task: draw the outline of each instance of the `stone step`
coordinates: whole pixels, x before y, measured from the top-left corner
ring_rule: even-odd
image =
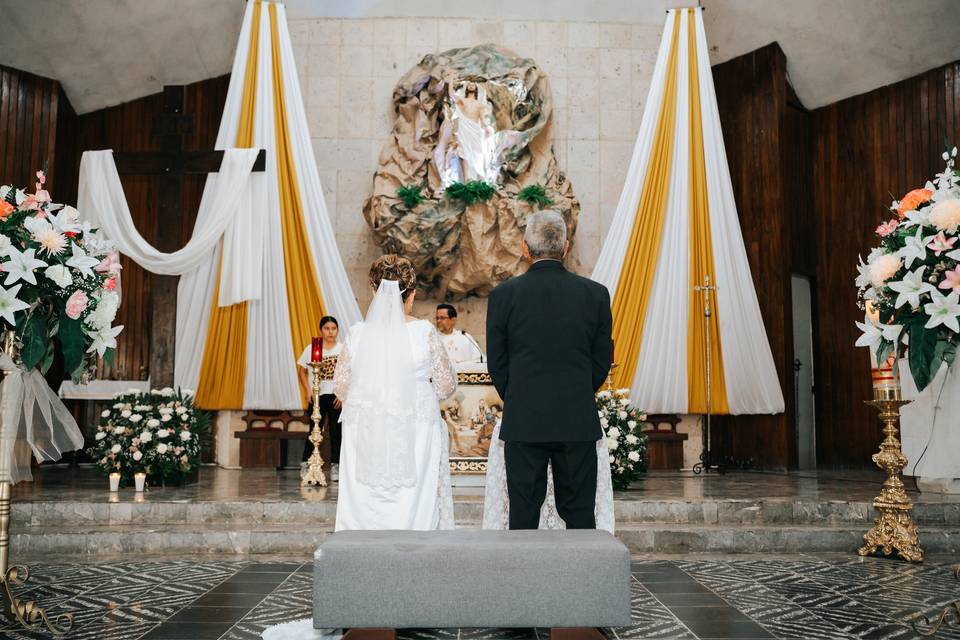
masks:
[[[11,554],[16,559],[38,558],[49,554],[141,556],[146,555],[241,554],[310,555],[332,530],[332,520],[305,527],[302,523],[272,524],[252,527],[220,524],[114,525],[61,526],[55,529],[28,527],[11,534]],[[861,544],[867,526],[839,525],[802,526],[746,525],[679,525],[660,523],[618,522],[617,535],[633,553],[759,553],[854,552]],[[960,527],[952,526],[921,526],[921,544],[927,553],[960,553]],[[479,522],[463,522],[460,528],[477,528]]]
[[[65,526],[102,525],[183,525],[230,524],[242,528],[253,528],[258,525],[291,524],[313,525],[334,521],[337,503],[328,499],[316,501],[174,501],[148,497],[142,501],[122,500],[117,502],[69,501],[42,501],[14,503],[12,507],[12,525],[14,529],[41,528],[53,530]],[[637,499],[619,499],[614,502],[617,522],[681,525],[869,525],[877,515],[870,502],[759,499],[755,500],[717,499],[668,500],[648,499],[639,495]],[[913,511],[914,520],[921,526],[952,526],[960,529],[960,503],[917,502]],[[456,522],[480,521],[482,517],[482,497],[459,497],[455,503]]]

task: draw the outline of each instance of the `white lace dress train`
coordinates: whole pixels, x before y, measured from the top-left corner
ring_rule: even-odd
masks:
[[[483,529],[504,530],[509,529],[509,502],[504,455],[504,443],[499,438],[500,426],[498,422],[494,430],[488,456],[483,521]],[[610,469],[609,456],[604,440],[597,440],[598,465],[597,470],[597,484],[595,514],[597,528],[614,533],[615,522],[612,480]],[[556,507],[552,474],[552,468],[548,465],[547,496],[541,509],[539,529],[566,529],[565,523],[559,515]]]

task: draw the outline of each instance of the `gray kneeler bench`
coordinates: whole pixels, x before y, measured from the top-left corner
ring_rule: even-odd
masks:
[[[315,554],[314,585],[314,628],[351,628],[350,637],[391,637],[393,628],[544,627],[556,629],[555,637],[590,638],[588,628],[630,625],[631,620],[630,585],[631,575],[629,550],[612,535],[603,531],[507,531],[457,530],[449,531],[341,531],[327,538]]]

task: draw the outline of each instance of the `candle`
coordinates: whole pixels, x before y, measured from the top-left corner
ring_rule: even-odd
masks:
[[[312,337],[311,350],[312,355],[311,362],[318,362],[322,360],[322,338],[318,337]]]
[[[139,493],[144,491],[146,477],[144,472],[139,472],[134,474],[135,484],[135,490]]]
[[[121,476],[119,473],[114,472],[114,473],[109,474],[109,482],[110,492],[114,493],[118,492]]]
[[[896,348],[882,364],[877,362],[878,354],[874,346],[870,346],[869,350],[870,354],[871,374],[875,398],[886,399],[892,397],[899,397],[900,391],[900,385],[898,377],[893,367],[896,361]],[[875,325],[880,325],[879,312],[869,299],[866,303],[867,320]]]

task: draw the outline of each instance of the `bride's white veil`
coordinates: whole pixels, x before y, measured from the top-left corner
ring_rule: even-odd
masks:
[[[358,481],[369,486],[385,488],[414,485],[416,480],[416,462],[414,453],[416,388],[414,364],[398,281],[382,280],[370,306],[353,347],[351,389],[344,407],[344,422],[357,426],[357,452],[356,476]]]

